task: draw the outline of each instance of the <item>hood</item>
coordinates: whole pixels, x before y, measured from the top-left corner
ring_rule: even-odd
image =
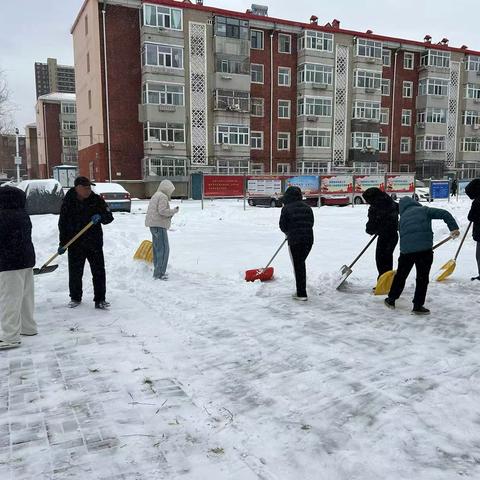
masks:
[[[400,199],[399,206],[399,212],[401,216],[407,209],[408,209],[412,207],[422,207],[420,203],[415,200],[411,197],[403,197]]]
[[[26,195],[21,189],[14,187],[8,186],[0,187],[0,209],[4,210],[9,209],[24,209],[26,202]]]
[[[366,190],[362,195],[364,199],[367,203],[372,205],[379,202],[386,200],[391,200],[391,197],[387,194],[378,188],[376,187],[371,187]]]
[[[472,180],[465,188],[465,192],[468,196],[472,200],[480,197],[480,179],[476,179]]]
[[[287,204],[292,203],[296,201],[301,201],[303,197],[302,198],[302,193],[300,188],[296,186],[291,186],[286,189],[282,199],[282,203],[286,205]]]
[[[162,180],[157,190],[158,192],[162,192],[170,198],[173,193],[175,189],[175,187],[171,181],[167,179],[166,180]]]

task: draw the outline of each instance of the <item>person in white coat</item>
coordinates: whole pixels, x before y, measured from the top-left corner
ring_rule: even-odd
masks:
[[[179,210],[178,206],[172,209],[170,208],[169,201],[175,189],[173,183],[169,180],[162,180],[157,191],[151,198],[147,211],[145,222],[145,226],[150,228],[152,236],[154,269],[153,276],[156,279],[166,280],[168,276],[166,273],[169,256],[169,245],[167,232],[170,227],[172,218]]]

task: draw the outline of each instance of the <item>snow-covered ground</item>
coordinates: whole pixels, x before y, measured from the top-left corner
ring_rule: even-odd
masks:
[[[339,268],[352,260],[370,238],[364,232],[367,206],[315,209],[315,243],[307,263],[309,302],[293,302],[294,278],[286,248],[274,262],[275,280],[262,284],[244,282],[244,270],[263,267],[284,237],[278,229],[279,209],[243,207],[242,200],[206,201],[203,212],[198,201],[171,202],[181,207],[170,232],[171,257],[168,282],[152,280],[150,266],[131,259],[140,241],[150,237],[143,223],[147,202],[133,202],[132,214],[116,214],[114,223],[104,228],[108,299],[113,305],[109,312],[94,310],[89,271],[84,278],[84,303],[75,310],[65,309],[68,298],[67,258],[61,257],[56,272],[36,277],[36,315],[41,335],[23,339],[22,348],[0,353],[0,479],[83,479],[312,480],[451,480],[455,478],[480,478],[480,322],[480,282],[469,281],[476,273],[474,243],[469,234],[453,276],[442,284],[431,282],[426,305],[433,311],[429,317],[410,316],[414,277],[413,272],[396,311],[385,309],[382,298],[370,294],[376,279],[373,246],[358,263],[344,291],[334,290]],[[57,216],[32,216],[38,266],[57,250]],[[432,206],[449,208],[465,231],[470,201],[435,202]],[[459,240],[447,243],[436,252],[433,273],[455,253]],[[449,233],[445,223],[436,222],[434,239],[439,240]]]

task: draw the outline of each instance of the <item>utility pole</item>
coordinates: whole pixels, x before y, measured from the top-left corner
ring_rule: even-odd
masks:
[[[19,132],[18,128],[15,129],[16,143],[16,149],[15,162],[17,173],[17,183],[20,183],[20,166],[22,162],[22,158],[19,154]]]

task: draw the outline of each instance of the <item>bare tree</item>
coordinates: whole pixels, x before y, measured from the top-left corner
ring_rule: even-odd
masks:
[[[13,107],[10,100],[10,94],[5,76],[5,75],[0,69],[0,134],[12,131],[13,125],[13,119],[12,117]]]

